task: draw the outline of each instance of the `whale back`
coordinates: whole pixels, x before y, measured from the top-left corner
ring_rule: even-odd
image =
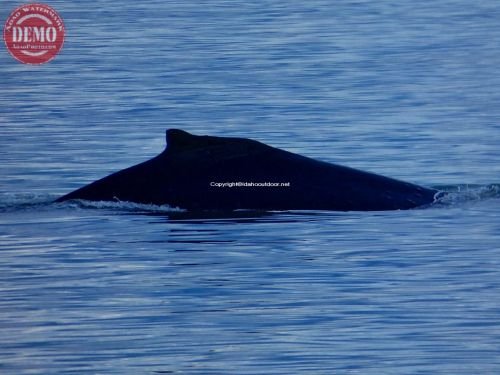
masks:
[[[58,201],[73,199],[130,201],[141,203],[164,204],[189,209],[253,209],[276,210],[302,209],[337,210],[379,210],[406,209],[432,203],[438,191],[395,179],[347,167],[320,161],[279,149],[251,139],[194,135],[179,129],[168,129],[166,133],[166,148],[160,155],[147,161],[112,174],[61,197]]]

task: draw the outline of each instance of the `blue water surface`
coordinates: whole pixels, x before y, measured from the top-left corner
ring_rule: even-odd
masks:
[[[379,1],[129,1],[98,0],[93,2],[50,0],[65,22],[67,36],[62,52],[50,63],[39,66],[22,65],[0,48],[0,374],[500,374],[500,54],[500,2],[495,0]],[[60,195],[106,175],[154,156],[165,148],[164,131],[175,127],[198,134],[248,137],[304,155],[450,191],[448,198],[431,208],[388,212],[240,212],[218,216],[185,214],[169,208],[125,203],[50,203]],[[0,9],[0,24],[20,4],[16,1],[4,0]]]

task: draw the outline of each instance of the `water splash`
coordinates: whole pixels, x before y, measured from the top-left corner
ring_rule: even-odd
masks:
[[[122,212],[145,213],[172,213],[185,212],[185,210],[167,205],[144,204],[124,201],[99,201],[77,200],[70,201],[59,203],[54,203],[56,206],[77,209],[102,209],[113,210]]]
[[[43,207],[49,207],[54,200],[55,196],[49,194],[37,193],[0,193],[0,212],[10,212],[26,210],[34,210],[39,209]]]
[[[121,201],[97,201],[75,200],[59,203],[53,203],[58,196],[52,194],[22,193],[0,193],[0,213],[23,211],[37,211],[42,210],[65,209],[81,210],[88,209],[102,209],[128,213],[171,214],[186,213],[186,210],[177,207],[173,207],[166,205],[142,204],[138,203]],[[477,185],[467,184],[461,184],[457,185],[439,185],[433,187],[446,193],[439,197],[432,206],[434,207],[457,207],[467,204],[485,201],[492,199],[500,199],[500,184]]]
[[[437,199],[434,206],[454,207],[469,203],[479,202],[494,199],[500,199],[500,184],[477,185],[465,184],[461,184],[459,185],[451,185],[435,186],[433,187],[447,193]]]

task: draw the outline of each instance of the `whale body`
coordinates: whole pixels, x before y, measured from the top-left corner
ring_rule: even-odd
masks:
[[[207,136],[197,136],[178,129],[169,129],[166,133],[167,146],[161,154],[147,161],[117,172],[87,185],[59,198],[57,202],[76,199],[95,201],[127,201],[146,204],[163,205],[189,210],[314,210],[359,211],[402,210],[432,204],[442,192],[437,190],[347,167],[316,160],[267,145],[251,139]]]

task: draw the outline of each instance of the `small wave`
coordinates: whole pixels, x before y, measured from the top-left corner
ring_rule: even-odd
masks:
[[[77,200],[73,200],[55,204],[62,207],[77,209],[101,209],[114,210],[123,212],[144,213],[172,213],[185,212],[185,210],[167,205],[144,204],[124,201],[99,201]]]
[[[135,213],[162,214],[177,214],[186,213],[187,211],[183,209],[166,205],[143,204],[123,201],[97,201],[75,200],[59,203],[53,203],[58,196],[51,194],[23,193],[16,194],[10,193],[0,193],[0,212],[4,213],[20,211],[33,211],[43,209],[103,209],[121,212]],[[442,185],[433,187],[445,193],[438,197],[432,207],[454,207],[469,203],[479,202],[492,199],[500,199],[500,184],[477,185],[465,184],[459,185]]]
[[[56,197],[52,195],[48,194],[26,193],[0,193],[0,212],[9,212],[25,210],[29,210],[38,209],[50,206]]]
[[[467,203],[471,203],[500,198],[500,184],[476,185],[463,184],[459,185],[449,185],[437,186],[433,187],[446,193],[439,197],[435,203],[438,206],[455,206]]]
[[[41,209],[74,209],[78,210],[85,209],[101,209],[114,210],[124,212],[147,213],[175,213],[184,212],[184,210],[166,205],[140,204],[138,203],[118,201],[117,202],[109,201],[97,201],[75,200],[59,203],[54,202],[58,197],[58,195],[50,194],[20,193],[0,193],[0,212],[5,213],[27,211],[38,211]]]

